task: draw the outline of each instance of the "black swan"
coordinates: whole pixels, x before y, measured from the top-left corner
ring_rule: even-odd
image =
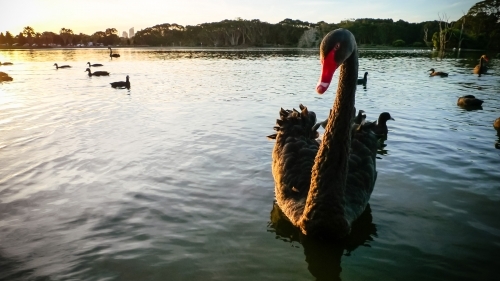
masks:
[[[367,78],[368,72],[365,72],[364,75],[364,77],[359,79],[357,79],[357,84],[360,85],[365,85],[367,82]]]
[[[100,67],[104,65],[102,64],[92,64],[89,62],[86,63],[90,66],[88,67]]]
[[[67,65],[58,66],[58,64],[56,63],[53,65],[56,66],[56,69],[63,68],[71,68],[71,66]]]
[[[127,74],[126,79],[125,83],[124,81],[114,82],[110,83],[111,85],[111,87],[116,88],[125,88],[130,89],[130,86],[129,77]]]
[[[322,73],[315,91],[321,94],[327,90],[336,69],[341,65],[337,94],[331,110],[321,144],[310,137],[310,132],[316,121],[316,115],[301,105],[301,112],[281,110],[275,129],[277,133],[269,137],[276,139],[272,155],[272,172],[274,177],[276,201],[283,212],[293,225],[300,228],[305,235],[325,235],[338,238],[344,237],[350,232],[352,223],[363,213],[373,190],[377,174],[376,165],[377,137],[370,129],[362,125],[353,124],[356,83],[358,75],[358,53],[355,38],[347,29],[337,29],[327,34],[322,41],[320,48],[320,55],[322,66]]]
[[[498,133],[500,133],[500,117],[498,118],[494,121],[493,126]]]
[[[84,71],[88,72],[88,76],[90,77],[93,76],[109,76],[110,73],[106,71],[96,71],[92,73],[90,69],[88,68]]]
[[[13,78],[8,75],[7,73],[3,72],[0,71],[0,82],[13,81]]]
[[[479,74],[479,76],[486,73],[488,68],[487,67],[485,62],[487,62],[489,61],[487,56],[486,55],[482,55],[480,58],[478,66],[477,64],[473,70],[474,75],[475,74]]]
[[[472,95],[466,95],[458,98],[457,105],[461,107],[480,107],[482,104],[483,102],[484,101],[476,98]]]
[[[120,54],[113,54],[112,51],[111,47],[108,47],[108,48],[110,51],[110,57],[113,57],[111,58],[116,57],[114,58],[119,57],[120,57]]]
[[[428,71],[431,71],[430,75],[431,77],[433,76],[448,77],[448,73],[442,72],[435,72],[434,68],[432,68]]]
[[[380,136],[387,135],[388,133],[387,120],[391,120],[395,121],[388,112],[384,112],[379,115],[379,116],[378,120],[374,122],[366,123],[366,127],[367,125],[376,135]]]
[[[9,62],[7,62],[1,63],[0,61],[0,65],[13,65],[13,63]]]

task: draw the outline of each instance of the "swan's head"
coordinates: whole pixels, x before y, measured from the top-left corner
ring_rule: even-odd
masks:
[[[364,77],[365,78],[367,78],[368,72],[365,72]]]
[[[481,59],[487,62],[489,61],[488,57],[486,55],[482,55],[480,59]]]
[[[92,71],[88,68],[85,68],[87,69],[83,72],[87,72],[88,70],[88,72]]]
[[[57,66],[57,63],[54,63],[54,66]]]
[[[316,90],[319,94],[323,94],[328,88],[331,82],[334,73],[339,66],[356,51],[356,42],[352,33],[345,29],[336,29],[336,30],[329,32],[323,39],[320,46],[320,58],[322,66],[322,72]]]
[[[435,69],[431,68],[430,70],[427,71],[435,72]]]

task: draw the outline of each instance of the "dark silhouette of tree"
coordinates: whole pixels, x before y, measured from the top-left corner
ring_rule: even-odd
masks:
[[[25,26],[27,27],[24,27],[22,32],[25,38],[26,38],[26,42],[30,44],[30,45],[32,44],[34,40],[35,32],[33,28],[29,26]]]
[[[60,35],[63,41],[63,45],[72,44],[73,32],[71,29],[68,29],[63,27],[60,31]]]
[[[24,46],[22,45],[26,44],[26,39],[21,31],[16,37],[17,38],[15,38],[18,44],[19,45]]]
[[[10,32],[8,30],[5,35],[5,43],[6,43],[10,45],[12,45],[14,42],[14,38]]]
[[[257,19],[247,20],[240,18],[232,20],[226,19],[219,22],[202,23],[194,26],[184,26],[173,23],[163,23],[138,31],[133,39],[126,42],[135,45],[170,46],[232,47],[237,46],[284,46],[295,47],[299,46],[310,47],[316,46],[315,39],[321,40],[329,31],[338,28],[345,28],[351,31],[360,45],[369,44],[393,46],[397,40],[397,46],[431,47],[433,45],[440,49],[455,47],[482,49],[500,49],[500,0],[487,0],[478,2],[471,7],[466,15],[454,22],[443,19],[418,23],[410,23],[403,20],[365,18],[344,20],[339,23],[329,23],[322,21],[315,23],[287,18],[274,25]],[[11,41],[22,44],[27,40],[32,43],[33,37],[36,42],[63,44],[80,43],[85,44],[89,42],[113,45],[120,43],[116,28],[107,28],[103,31],[98,31],[91,35],[80,34],[76,35],[70,29],[62,28],[58,34],[50,32],[44,32],[38,37],[31,27],[27,26],[23,31],[23,36],[18,35],[14,41],[10,35]],[[7,32],[4,41],[8,41]]]

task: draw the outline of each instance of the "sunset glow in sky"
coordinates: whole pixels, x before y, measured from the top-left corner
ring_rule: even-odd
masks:
[[[409,22],[418,22],[438,19],[438,13],[446,13],[451,21],[456,20],[466,13],[470,7],[478,1],[472,0],[414,0],[410,1],[390,0],[369,1],[365,0],[332,0],[328,1],[320,0],[255,0],[251,1],[237,0],[188,0],[182,1],[164,0],[8,0],[0,0],[0,32],[9,31],[15,35],[22,31],[23,27],[30,26],[34,28],[36,32],[50,31],[58,33],[62,27],[69,28],[75,33],[84,33],[90,35],[97,31],[103,31],[107,28],[115,27],[119,35],[133,26],[136,32],[145,28],[164,23],[176,23],[184,26],[212,22],[217,22],[226,19],[257,19],[271,23],[276,23],[286,18],[296,19],[312,22],[324,21],[330,23],[337,23],[342,20],[356,18],[390,18],[396,20],[402,19]]]

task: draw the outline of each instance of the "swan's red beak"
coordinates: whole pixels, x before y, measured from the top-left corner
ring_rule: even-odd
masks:
[[[335,61],[335,50],[332,50],[327,56],[323,58],[321,62],[322,64],[322,70],[321,74],[320,79],[316,87],[316,89],[317,93],[322,94],[327,90],[331,82],[333,75],[335,71],[338,67],[337,63]]]

